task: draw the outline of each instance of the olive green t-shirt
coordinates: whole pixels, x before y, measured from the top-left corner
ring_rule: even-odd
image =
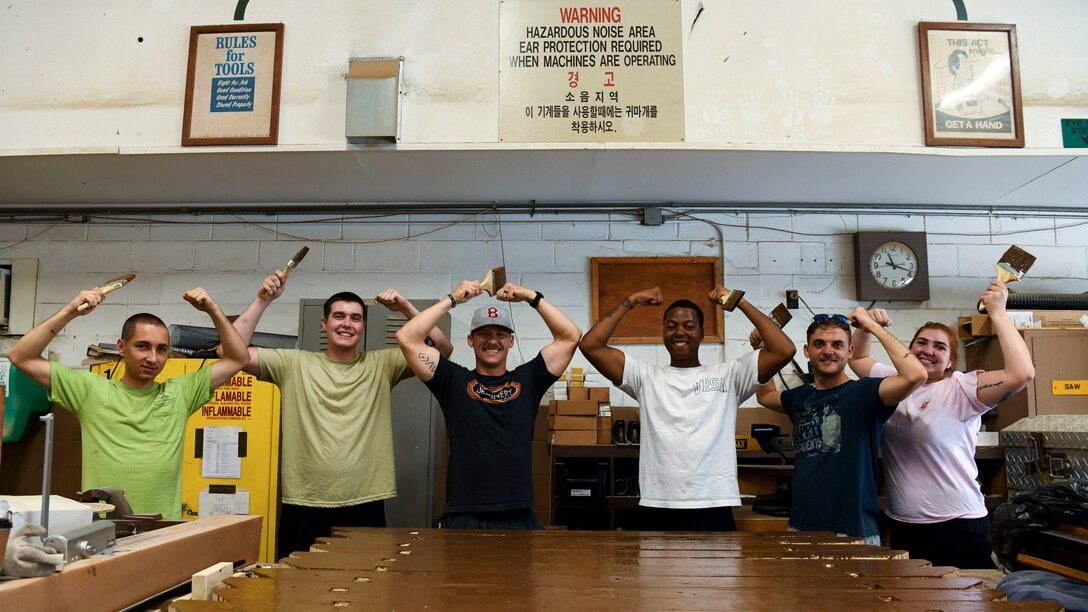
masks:
[[[399,348],[362,352],[351,362],[333,362],[323,353],[295,350],[261,348],[259,352],[260,380],[276,383],[281,389],[281,480],[282,502],[296,505],[324,507],[349,506],[396,496],[390,401],[393,385],[413,375]]]
[[[94,373],[73,370],[57,363],[51,363],[49,399],[73,413],[80,423],[82,439],[82,486],[84,490],[111,486],[120,488],[135,513],[161,513],[164,519],[181,519],[181,490],[184,434],[188,417],[212,398],[210,367],[155,383],[146,388],[136,389]]]

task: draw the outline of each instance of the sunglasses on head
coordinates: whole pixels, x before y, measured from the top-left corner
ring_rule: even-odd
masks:
[[[839,314],[816,314],[813,318],[813,323],[821,324],[829,320],[831,320],[841,324],[849,324],[849,320],[845,315]]]

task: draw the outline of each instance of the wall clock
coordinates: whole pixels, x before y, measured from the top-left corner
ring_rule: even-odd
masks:
[[[924,301],[929,299],[928,265],[925,232],[857,232],[854,236],[856,300],[893,301]]]

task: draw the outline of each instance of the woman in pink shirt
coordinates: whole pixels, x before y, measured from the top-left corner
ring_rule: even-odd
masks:
[[[1025,387],[1034,377],[1034,368],[1026,344],[1006,314],[1007,287],[995,280],[981,296],[996,332],[1005,365],[1004,370],[961,372],[953,371],[959,354],[954,330],[941,323],[928,322],[918,329],[908,347],[927,370],[927,382],[900,404],[885,426],[882,449],[887,478],[888,504],[885,512],[890,519],[890,547],[908,551],[911,558],[927,559],[935,565],[950,565],[965,569],[994,567],[990,557],[988,512],[978,482],[974,455],[983,414]],[[861,328],[853,333],[854,354],[848,365],[860,377],[886,377],[896,371],[870,357],[871,336]],[[872,318],[887,327],[892,322],[883,308],[870,310]]]

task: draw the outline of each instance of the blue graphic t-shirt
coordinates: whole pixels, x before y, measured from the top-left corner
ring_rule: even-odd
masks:
[[[896,408],[883,406],[878,394],[881,379],[866,378],[858,381],[852,380],[831,389],[819,390],[807,385],[782,392],[781,400],[794,426],[795,470],[791,483],[792,507],[789,525],[799,530],[830,531],[856,536],[878,535],[877,463],[882,427]]]

